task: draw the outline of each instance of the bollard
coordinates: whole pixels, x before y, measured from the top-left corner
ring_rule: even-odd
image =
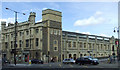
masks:
[[[31,60],[29,60],[29,64],[31,65]]]

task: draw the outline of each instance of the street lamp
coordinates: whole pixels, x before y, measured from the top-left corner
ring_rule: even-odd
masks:
[[[118,61],[120,61],[120,51],[119,40],[119,28],[120,26],[116,27],[114,27],[114,31],[112,32],[116,32],[117,30],[118,36],[118,54],[117,52],[118,56]]]
[[[16,33],[17,33],[16,29],[17,23],[17,13],[25,15],[25,13],[18,12],[14,10],[7,8],[5,9],[8,10],[15,12],[13,13],[15,13],[15,36],[14,49],[14,63],[16,66],[16,46],[17,46],[16,42],[16,38],[17,34]]]

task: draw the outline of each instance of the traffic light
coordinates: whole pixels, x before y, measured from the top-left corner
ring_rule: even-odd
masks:
[[[115,44],[118,45],[118,41],[115,41]]]

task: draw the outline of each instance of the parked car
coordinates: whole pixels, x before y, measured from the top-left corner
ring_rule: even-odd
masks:
[[[73,59],[64,59],[63,62],[65,64],[70,64],[70,63],[74,64],[75,62],[75,60]]]
[[[33,64],[42,64],[45,63],[41,60],[36,59],[32,59],[31,62]]]
[[[86,57],[81,57],[76,59],[75,63],[78,64],[82,65],[87,64],[91,64],[95,65],[99,64],[99,63],[98,59],[94,58],[90,56],[84,56]]]
[[[4,58],[2,60],[3,64],[10,64],[10,61]]]

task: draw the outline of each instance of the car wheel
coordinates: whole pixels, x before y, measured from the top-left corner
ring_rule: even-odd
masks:
[[[80,63],[83,65],[84,65],[84,63]]]

